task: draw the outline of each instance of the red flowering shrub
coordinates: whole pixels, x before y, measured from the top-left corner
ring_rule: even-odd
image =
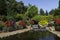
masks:
[[[57,25],[60,24],[60,18],[56,18],[55,21],[55,22]]]
[[[11,26],[12,26],[12,22],[8,21],[6,21],[5,23],[4,21],[4,26],[8,27]]]
[[[23,21],[19,21],[19,25],[23,26],[24,24],[25,26],[25,22]]]

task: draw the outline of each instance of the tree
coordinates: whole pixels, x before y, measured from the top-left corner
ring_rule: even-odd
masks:
[[[15,12],[15,5],[16,1],[14,0],[10,1],[12,0],[6,0],[7,6],[7,15],[12,16],[13,16],[13,15]]]
[[[49,13],[50,15],[54,15],[55,11],[53,8]]]
[[[45,15],[48,16],[48,12],[47,9]]]
[[[24,5],[24,3],[22,1],[18,2],[16,0],[16,7],[15,5],[17,13],[21,14],[25,14],[25,12],[26,12],[28,7]]]
[[[44,11],[41,7],[40,11],[40,15],[45,15],[44,12]]]
[[[59,1],[59,7],[57,8],[60,8],[60,0]]]
[[[60,14],[60,9],[55,9],[54,17],[55,16],[59,16]]]
[[[7,10],[5,9],[7,8],[5,0],[0,0],[0,15],[6,15]]]
[[[60,0],[59,1],[59,5],[57,9],[55,9],[55,13],[54,16],[60,16]]]
[[[32,18],[34,16],[38,14],[38,10],[36,6],[34,5],[35,6],[30,5],[27,10],[26,15],[29,17],[27,18]]]

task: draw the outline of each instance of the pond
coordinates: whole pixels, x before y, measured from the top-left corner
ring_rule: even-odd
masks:
[[[12,36],[1,39],[0,40],[60,40],[60,38],[59,38],[53,34],[47,31],[30,31],[20,34],[12,35]]]
[[[33,32],[30,31],[22,34],[21,33],[21,38],[24,40],[59,40],[60,38],[59,38],[53,34],[47,31],[42,31],[44,32],[40,31],[42,32],[36,31],[31,31]]]

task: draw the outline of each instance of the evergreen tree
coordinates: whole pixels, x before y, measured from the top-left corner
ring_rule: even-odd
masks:
[[[45,15],[48,16],[48,12],[47,9]]]
[[[60,0],[59,1],[59,5],[57,9],[55,9],[55,13],[54,16],[59,16],[60,14]]]
[[[60,7],[60,0],[59,1],[59,9]]]
[[[44,11],[41,7],[40,11],[40,15],[45,15]]]

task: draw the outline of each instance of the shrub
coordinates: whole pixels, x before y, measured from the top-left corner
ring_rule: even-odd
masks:
[[[4,26],[2,21],[0,21],[0,28],[1,32]]]
[[[22,22],[21,25],[19,20],[17,23],[16,21],[17,29],[23,29]]]
[[[55,21],[55,22],[58,26],[60,23],[60,18],[56,18]]]
[[[0,20],[5,21],[7,20],[6,16],[0,16]]]
[[[12,26],[13,25],[11,21],[5,21],[4,24],[3,30],[4,32],[13,31],[14,30]]]
[[[32,20],[40,21],[41,20],[47,20],[47,16],[46,16],[37,15],[33,17]]]
[[[38,24],[43,26],[48,24],[47,20],[41,20]]]
[[[4,21],[4,26],[7,27],[8,27],[12,26],[12,22],[8,21],[6,21],[5,23]]]
[[[40,17],[42,16],[39,15],[37,15],[33,17],[32,20],[40,21]]]
[[[23,20],[24,19],[24,15],[22,14],[17,14],[15,17],[15,18],[18,22],[18,20]]]
[[[47,18],[48,21],[53,21],[54,20],[54,16],[52,15],[48,15]]]

